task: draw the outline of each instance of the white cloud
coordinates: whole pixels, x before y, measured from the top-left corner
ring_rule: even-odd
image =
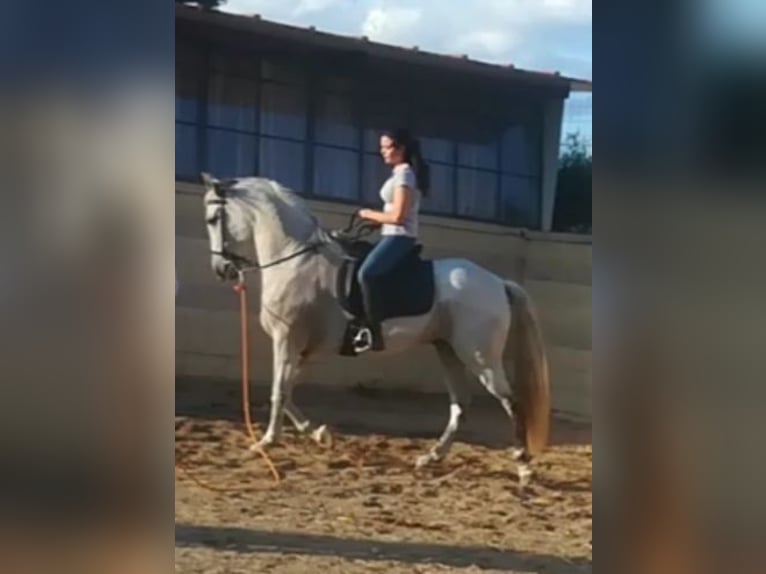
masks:
[[[286,0],[227,0],[221,9],[228,12],[243,14],[261,14],[265,15],[269,13],[273,13],[283,7],[289,7],[295,2],[290,2]]]
[[[494,59],[501,58],[510,52],[511,49],[521,41],[521,34],[513,35],[507,31],[491,30],[482,30],[478,29],[461,35],[457,37],[455,44],[456,49],[462,53],[480,52],[489,55]]]
[[[341,0],[300,0],[292,12],[297,16],[312,14],[324,11],[334,7]]]
[[[360,25],[365,13],[358,0],[228,0],[220,9],[227,12],[242,14],[259,14],[265,19],[304,27],[315,26],[318,30],[350,35],[358,35]]]
[[[542,0],[542,7],[544,15],[551,18],[578,22],[587,21],[592,21],[592,4],[591,0]]]
[[[559,70],[564,74],[591,77],[592,15],[591,0],[473,0],[469,8],[464,0],[419,0],[415,3],[404,0],[228,0],[222,10],[243,13],[259,13],[265,18],[301,26],[313,25],[319,30],[355,36],[366,35],[372,40],[403,46],[417,45],[423,50],[449,54],[467,53],[473,59],[505,64],[512,63],[521,68]]]
[[[485,16],[491,16],[515,25],[524,24],[534,24],[549,21],[558,21],[574,23],[590,22],[592,18],[592,0],[473,0],[481,7],[479,11],[485,11]]]
[[[300,24],[305,23],[306,18],[314,18],[323,13],[331,13],[342,8],[341,4],[347,4],[354,0],[229,0],[220,7],[223,11],[248,15],[259,14],[265,18],[290,23]],[[337,19],[331,15],[328,22]]]
[[[578,61],[577,69],[560,68],[561,64],[570,62],[573,55],[591,54],[591,0],[474,0],[469,10],[464,3],[453,0],[420,0],[415,9],[406,4],[404,0],[389,0],[367,8],[362,22],[361,31],[372,39],[405,46],[417,45],[424,50],[450,54],[465,53],[473,59],[536,69],[558,70],[565,74],[583,74],[583,65]]]
[[[420,9],[400,7],[402,8],[374,8],[369,11],[362,25],[362,32],[372,40],[389,43],[402,43],[409,37],[421,18],[422,13]]]

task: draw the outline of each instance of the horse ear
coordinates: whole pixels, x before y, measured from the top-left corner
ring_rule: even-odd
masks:
[[[219,197],[223,197],[224,193],[223,187],[218,179],[214,177],[210,174],[206,172],[201,172],[200,175],[201,180],[207,192],[208,191],[214,191]]]

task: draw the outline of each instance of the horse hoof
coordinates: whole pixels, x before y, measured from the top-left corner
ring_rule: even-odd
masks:
[[[326,425],[320,425],[311,433],[311,437],[319,446],[328,448],[332,448],[334,445],[334,440],[332,434]]]
[[[250,452],[256,452],[260,450],[265,450],[274,445],[277,444],[277,440],[267,435],[263,437],[256,443],[252,444],[249,448]]]
[[[532,478],[533,474],[532,470],[526,466],[521,466],[518,472],[519,484],[522,489],[527,488],[531,483]]]
[[[511,456],[512,460],[517,461],[521,461],[524,456],[524,449],[520,448],[512,448],[511,451]]]
[[[436,457],[432,453],[426,454],[420,456],[416,459],[415,466],[416,470],[420,470],[426,467],[432,463],[436,461]]]

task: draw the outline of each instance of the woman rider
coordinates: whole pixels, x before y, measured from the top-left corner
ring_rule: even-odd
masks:
[[[427,194],[430,182],[429,167],[422,157],[419,143],[405,128],[383,133],[380,138],[380,153],[385,163],[391,167],[391,176],[381,185],[380,196],[384,204],[382,211],[362,209],[357,213],[361,218],[381,225],[381,241],[375,246],[359,269],[358,278],[361,287],[367,322],[370,329],[372,350],[381,350],[385,348],[381,331],[382,320],[378,296],[379,279],[395,267],[399,261],[413,249],[418,237],[418,219],[421,198]]]

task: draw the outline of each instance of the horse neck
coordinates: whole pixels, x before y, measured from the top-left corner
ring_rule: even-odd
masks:
[[[278,198],[261,198],[252,204],[256,211],[253,229],[254,239],[259,261],[264,264],[288,256],[302,248],[314,238],[317,232],[317,227],[313,220],[292,206],[288,205]]]

